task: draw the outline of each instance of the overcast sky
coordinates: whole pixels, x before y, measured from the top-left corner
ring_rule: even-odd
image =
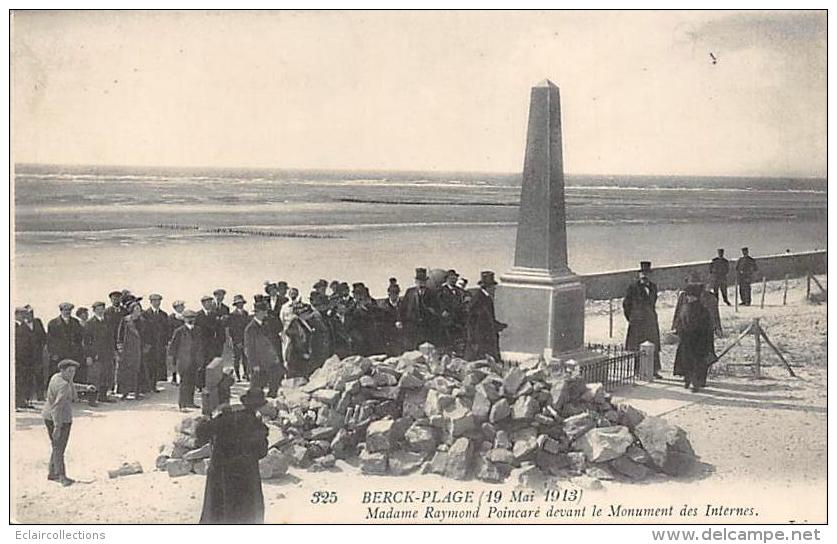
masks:
[[[235,13],[17,12],[13,24],[13,141],[15,162],[94,164],[491,171],[514,172],[522,170],[529,88],[547,76],[561,88],[566,172],[599,174],[686,174],[826,176],[826,12],[305,12]]]

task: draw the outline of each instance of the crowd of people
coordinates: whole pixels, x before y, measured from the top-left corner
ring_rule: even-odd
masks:
[[[93,386],[80,392],[91,404],[140,399],[159,390],[160,381],[179,385],[178,405],[183,411],[197,407],[194,394],[205,386],[207,365],[227,349],[232,350],[234,380],[249,380],[252,386],[267,390],[267,396],[276,396],[282,378],[307,377],[333,355],[339,356],[384,354],[395,356],[429,341],[440,350],[472,360],[488,355],[499,358],[498,332],[505,327],[494,319],[493,292],[496,282],[492,271],[483,272],[476,288],[470,289],[455,270],[447,270],[441,282],[432,282],[426,269],[417,267],[413,285],[402,294],[397,278],[390,278],[386,298],[375,300],[363,283],[315,281],[305,301],[299,290],[283,281],[265,282],[264,292],[253,296],[251,312],[246,297],[236,294],[228,307],[224,288],[202,298],[200,310],[187,309],[183,300],[174,300],[171,313],[162,309],[162,295],[155,293],[147,297],[149,306],[143,309],[143,298],[123,289],[109,293],[109,304],[94,301],[89,311],[67,302],[59,304],[59,314],[44,327],[30,306],[16,307],[16,408],[31,409],[33,400],[44,400],[47,379],[57,373],[60,361],[69,360],[79,362],[74,383]]]

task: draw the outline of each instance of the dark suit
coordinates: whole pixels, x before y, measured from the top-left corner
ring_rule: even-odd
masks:
[[[652,342],[656,347],[655,351],[654,372],[658,373],[661,367],[659,355],[660,347],[660,335],[657,315],[655,307],[657,296],[657,285],[650,281],[643,285],[637,280],[629,285],[623,303],[623,310],[625,317],[629,323],[625,345],[626,349],[634,351],[638,350],[641,343],[648,341]]]
[[[47,337],[47,333],[40,318],[33,318],[31,322],[27,326],[33,334],[31,341],[30,347],[32,351],[31,356],[34,364],[33,375],[33,386],[34,396],[39,400],[44,400],[47,385],[50,376],[47,374],[50,368],[48,353],[46,349]]]
[[[202,337],[195,326],[191,329],[184,324],[176,329],[168,346],[168,355],[177,371],[180,379],[178,402],[180,408],[194,406],[194,395],[197,377],[199,369],[204,368],[203,364],[205,357],[203,352]]]
[[[500,358],[499,347],[499,332],[507,326],[495,320],[494,302],[493,298],[481,289],[474,289],[472,293],[468,310],[467,327],[467,335],[465,356],[466,360],[475,360],[484,358],[487,354],[499,362]]]
[[[76,381],[83,383],[85,376],[83,355],[84,329],[77,319],[71,317],[65,322],[60,316],[53,319],[48,323],[47,334],[47,343],[50,356],[50,375],[54,375],[58,371],[57,364],[64,359],[72,359],[83,365],[77,370]]]
[[[381,337],[386,354],[390,356],[397,356],[403,353],[405,349],[404,344],[404,336],[403,329],[396,328],[396,322],[402,321],[401,314],[402,299],[400,298],[394,303],[390,302],[389,298],[383,299],[378,301],[379,312],[378,313],[378,320]]]
[[[251,318],[249,314],[246,310],[235,308],[228,317],[227,325],[233,346],[234,354],[234,370],[237,378],[241,378],[240,367],[243,366],[244,375],[248,376],[248,366],[246,356],[244,352],[244,331]]]
[[[710,288],[717,299],[719,296],[719,292],[725,303],[729,304],[727,292],[727,280],[729,272],[729,261],[723,257],[715,257],[710,264],[709,270],[710,282]]]
[[[278,340],[279,329],[271,325],[267,320],[260,324],[254,317],[246,327],[244,334],[244,351],[253,374],[251,378],[254,387],[263,388],[266,384],[269,389],[268,396],[276,396],[282,377],[281,352],[281,340]]]
[[[402,315],[407,345],[407,349],[415,349],[424,342],[429,342],[435,345],[439,345],[439,321],[441,314],[440,304],[438,295],[433,289],[425,288],[422,294],[417,287],[411,287],[406,291],[402,301]]]
[[[739,286],[739,293],[742,301],[742,305],[749,306],[751,303],[751,284],[758,269],[755,259],[747,255],[739,258],[736,264],[736,270]]]
[[[86,356],[92,358],[92,364],[89,368],[89,382],[97,388],[99,400],[106,401],[108,391],[114,383],[115,367],[114,348],[110,325],[105,319],[100,320],[95,315],[86,322],[85,350]]]
[[[169,325],[168,314],[164,311],[160,309],[155,312],[153,308],[149,308],[143,311],[143,318],[145,321],[145,335],[143,339],[150,347],[146,354],[152,382],[162,381],[166,381],[167,377],[166,364],[166,350],[169,339]]]
[[[197,313],[195,325],[198,334],[200,335],[203,348],[204,359],[197,372],[196,386],[201,390],[205,384],[205,368],[214,358],[222,356],[224,338],[223,331],[220,327],[220,323],[219,316],[213,311],[207,312],[204,308]]]
[[[466,307],[464,303],[464,295],[463,290],[455,286],[451,286],[444,284],[438,290],[439,297],[442,313],[442,323],[444,338],[444,347],[450,350],[461,350],[464,344],[466,332]]]
[[[15,407],[24,407],[28,405],[32,397],[33,378],[37,367],[36,362],[33,358],[34,331],[30,329],[26,323],[15,323],[15,342],[14,346],[15,354]]]

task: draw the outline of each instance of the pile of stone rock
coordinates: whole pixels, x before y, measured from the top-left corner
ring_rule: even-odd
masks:
[[[614,404],[601,384],[590,384],[566,371],[563,364],[549,365],[538,359],[511,366],[491,359],[468,362],[436,354],[434,347],[426,344],[418,351],[407,352],[399,357],[332,357],[301,386],[281,389],[273,404],[270,456],[262,460],[264,478],[284,474],[289,465],[310,470],[330,470],[338,459],[357,460],[363,473],[401,475],[417,472],[437,474],[452,478],[501,482],[513,474],[520,483],[535,485],[553,478],[567,478],[584,475],[597,479],[642,480],[655,473],[679,476],[691,472],[697,459],[684,431],[660,418],[648,416],[626,404]]]
[[[208,468],[208,464],[211,451],[210,444],[200,442],[196,436],[196,428],[200,417],[185,417],[175,428],[175,436],[171,442],[160,446],[156,462],[156,468],[167,472],[170,477],[177,477],[195,473],[205,475]]]

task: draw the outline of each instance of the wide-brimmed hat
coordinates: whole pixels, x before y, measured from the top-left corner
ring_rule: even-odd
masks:
[[[242,304],[246,304],[246,301],[243,295],[238,294],[234,296],[232,303],[233,305]]]
[[[108,295],[108,298],[119,297],[121,298],[122,296],[122,292],[118,290],[113,290],[115,291],[111,291]]]
[[[426,268],[416,268],[415,271],[415,280],[423,281],[427,281],[429,279],[428,277]]]
[[[495,279],[493,271],[482,271],[480,280],[479,280],[478,284],[483,287],[489,287],[498,285]]]
[[[240,398],[241,403],[245,406],[253,408],[258,408],[265,405],[267,402],[265,398],[264,393],[260,388],[251,388],[246,391]]]
[[[58,363],[57,367],[59,370],[63,370],[63,369],[68,367],[73,366],[77,368],[81,366],[80,363],[74,360],[70,359],[63,359]]]
[[[271,289],[277,289],[278,287],[276,283],[267,281],[264,284],[264,289],[265,293],[270,294]]]
[[[212,296],[206,295],[202,297],[201,296],[200,302],[203,303],[209,301],[214,301],[214,299]]]

